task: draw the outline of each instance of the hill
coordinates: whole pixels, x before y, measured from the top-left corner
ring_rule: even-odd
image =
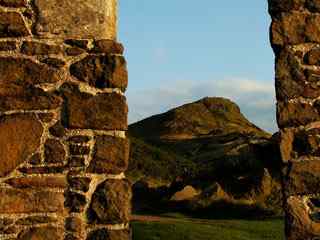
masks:
[[[156,190],[155,198],[173,199],[176,192],[183,191],[186,186],[192,186],[199,195],[193,194],[184,198],[188,200],[194,200],[198,203],[205,203],[224,200],[234,203],[257,204],[268,207],[279,205],[281,201],[279,169],[280,162],[276,135],[272,136],[247,120],[236,104],[226,98],[205,98],[198,101],[181,106],[162,114],[156,115],[133,124],[129,126],[129,136],[132,143],[129,169],[127,174],[136,183],[137,188],[145,187]]]

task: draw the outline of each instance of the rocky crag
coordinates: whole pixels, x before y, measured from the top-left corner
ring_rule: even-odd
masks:
[[[132,147],[128,174],[136,183],[133,188],[140,192],[145,188],[152,188],[159,192],[163,199],[176,201],[191,200],[208,205],[214,202],[226,201],[227,203],[251,206],[258,205],[266,209],[279,212],[281,208],[280,157],[277,139],[277,135],[273,136],[260,129],[245,118],[236,104],[227,99],[221,98],[205,98],[196,102],[179,107],[162,114],[153,116],[129,126],[129,131]],[[135,202],[141,207],[141,198]]]

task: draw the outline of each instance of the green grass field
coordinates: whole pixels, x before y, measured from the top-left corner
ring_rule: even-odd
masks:
[[[164,221],[158,222],[132,222],[133,232],[133,240],[284,240],[284,224],[282,219],[278,219],[261,221],[233,220],[208,220],[204,221],[180,219],[176,219],[168,222]]]

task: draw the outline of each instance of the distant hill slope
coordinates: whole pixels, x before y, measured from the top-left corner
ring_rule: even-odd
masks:
[[[279,195],[280,187],[279,166],[280,162],[276,138],[256,126],[246,119],[236,104],[226,98],[205,98],[200,100],[171,110],[165,113],[153,116],[129,126],[129,136],[132,142],[130,165],[127,174],[134,181],[142,179],[150,185],[174,185],[177,180],[181,183],[181,187],[191,185],[204,193],[213,187],[218,185],[229,199],[238,200],[245,200],[251,202],[265,202],[270,195],[273,199],[275,194]],[[281,201],[277,199],[271,201]]]
[[[234,133],[249,135],[254,135],[264,137],[269,137],[271,136],[247,120],[242,114],[238,106],[230,100],[223,98],[211,98],[207,97],[196,102],[184,105],[162,114],[156,115],[138,122],[131,125],[129,130],[131,135],[137,137],[149,140],[150,139],[176,140],[183,139],[183,140],[221,135],[226,135]]]

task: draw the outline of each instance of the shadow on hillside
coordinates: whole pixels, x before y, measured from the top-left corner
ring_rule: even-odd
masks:
[[[133,214],[142,215],[160,215],[181,214],[190,218],[207,219],[241,219],[252,220],[281,217],[282,213],[279,209],[272,210],[261,205],[257,204],[246,204],[234,203],[227,200],[218,200],[207,202],[197,200],[179,201],[180,202],[170,201],[170,197],[173,191],[170,187],[148,188],[139,187],[134,189],[133,206]]]

